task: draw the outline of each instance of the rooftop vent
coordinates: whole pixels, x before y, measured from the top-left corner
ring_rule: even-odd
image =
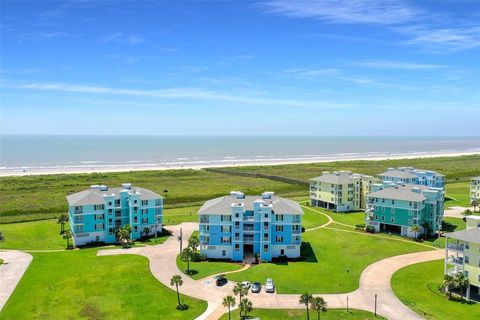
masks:
[[[108,186],[104,185],[91,185],[90,188],[94,190],[104,191],[108,191]]]
[[[262,195],[262,199],[272,199],[273,195],[274,197],[274,192],[268,191],[267,192],[263,192]]]
[[[416,187],[414,187],[411,189],[413,191],[411,192],[420,193],[420,188]]]
[[[132,186],[132,184],[130,183],[122,183],[122,189],[131,190]]]
[[[244,199],[245,197],[244,193],[243,193],[239,191],[231,191],[230,194],[230,196],[235,198],[238,199]]]

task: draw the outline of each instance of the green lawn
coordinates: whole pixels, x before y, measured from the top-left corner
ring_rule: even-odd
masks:
[[[399,299],[409,307],[416,312],[427,319],[446,320],[454,319],[471,320],[478,319],[480,312],[480,304],[468,304],[455,301],[448,301],[438,289],[441,284],[443,276],[444,264],[443,260],[428,262],[412,265],[404,268],[396,272],[392,279],[392,288]]]
[[[361,272],[372,263],[387,257],[408,253],[429,250],[427,248],[411,243],[385,238],[373,237],[362,233],[338,231],[326,229],[319,229],[314,231],[303,233],[302,238],[303,243],[302,254],[306,259],[299,262],[291,262],[287,264],[277,263],[265,263],[256,265],[245,271],[228,275],[229,279],[236,281],[242,281],[247,280],[252,282],[256,281],[264,283],[266,278],[274,278],[278,293],[295,293],[300,294],[307,291],[318,293],[339,293],[352,291],[357,288]]]
[[[450,183],[446,185],[446,198],[445,207],[460,206],[466,207],[470,207],[470,186],[469,182],[460,182],[456,183]],[[447,199],[452,198],[452,200]]]
[[[302,207],[304,214],[302,217],[302,226],[306,229],[308,229],[320,226],[328,222],[328,218],[322,214],[315,211],[311,209],[306,207]]]
[[[179,224],[183,222],[199,222],[198,211],[201,206],[186,206],[188,207],[168,208],[164,209],[163,222],[164,225],[172,225]]]
[[[60,225],[55,222],[58,220],[45,220],[5,224],[0,224],[0,231],[5,235],[5,241],[0,244],[0,248],[9,249],[32,250],[62,250],[66,248],[66,240],[64,240],[60,234]],[[163,234],[159,236],[158,235],[156,243],[154,236],[141,241],[139,239],[133,243],[138,246],[161,244],[170,236],[167,234]],[[68,228],[68,223],[65,227]]]
[[[259,318],[263,320],[294,319],[306,319],[306,311],[302,309],[285,309],[281,310],[277,309],[254,309],[254,311],[250,314],[252,318]],[[322,320],[358,320],[381,319],[385,319],[379,316],[375,317],[372,313],[366,311],[356,310],[349,310],[349,312],[345,309],[328,309],[327,312],[322,312],[320,316]],[[232,319],[239,319],[239,309],[232,311]],[[317,315],[315,311],[310,311],[310,319],[317,319]],[[228,320],[228,314],[225,314],[220,320]]]
[[[164,319],[193,319],[206,309],[208,303],[182,296],[182,300],[190,307],[185,311],[176,310],[176,296],[175,292],[164,286],[153,277],[149,269],[148,260],[144,257],[132,255],[96,257],[96,250],[86,250],[55,253],[33,253],[34,259],[18,286],[0,314],[0,319],[139,319],[159,319],[160,314]]]
[[[64,240],[60,234],[60,225],[56,223],[56,220],[50,220],[5,224],[0,224],[0,231],[5,235],[5,241],[0,244],[1,248],[8,249],[41,250],[61,250],[66,248],[66,240]]]
[[[214,274],[238,270],[244,266],[240,263],[236,263],[224,261],[217,261],[211,260],[213,261],[190,262],[191,277],[196,280],[201,279]],[[179,269],[186,273],[187,267],[187,263],[181,260],[178,255],[177,260],[177,265]]]
[[[451,232],[463,230],[466,228],[466,223],[461,218],[445,217],[442,219],[452,224],[452,229],[447,232]],[[424,243],[429,244],[441,248],[445,248],[445,237],[441,237],[437,238],[432,238],[429,239]]]

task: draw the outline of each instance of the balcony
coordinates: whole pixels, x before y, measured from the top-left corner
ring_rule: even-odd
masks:
[[[301,230],[299,229],[298,230],[294,230],[293,229],[292,234],[300,234],[301,232]]]
[[[243,237],[243,242],[246,243],[252,243],[254,242],[254,238],[252,237]]]
[[[455,267],[447,269],[447,274],[451,276],[455,276],[456,275],[459,273],[463,273],[463,268],[461,267]]]
[[[243,221],[252,221],[253,223],[254,219],[254,216],[244,216],[243,219]]]
[[[254,232],[254,227],[244,227],[243,230],[245,232]]]
[[[448,261],[448,263],[454,264],[458,265],[463,266],[464,262],[464,258],[462,257],[456,257],[450,256],[447,261]]]
[[[449,250],[453,250],[461,252],[465,251],[464,250],[464,246],[463,244],[459,244],[449,243],[447,246],[447,247]]]

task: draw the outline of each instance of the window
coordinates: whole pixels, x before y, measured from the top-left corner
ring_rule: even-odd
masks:
[[[104,224],[95,224],[95,230],[100,231],[104,230]]]
[[[395,221],[395,217],[391,217],[391,219],[390,219],[393,224]]]
[[[113,235],[113,228],[109,228],[109,235]]]
[[[466,264],[469,264],[469,256],[465,256],[464,259]]]
[[[75,233],[79,233],[83,232],[83,225],[75,225],[74,230]]]
[[[268,245],[264,245],[263,247],[263,251],[266,252],[270,251],[269,250],[269,246]]]
[[[284,216],[282,215],[276,215],[276,221],[283,221],[284,220]]]
[[[237,222],[235,222],[235,227],[236,229],[240,228],[240,224],[237,220]]]
[[[269,218],[268,217],[268,213],[265,213],[264,216],[265,219]]]
[[[109,224],[112,224],[112,219],[110,219],[108,220]]]
[[[222,232],[225,232],[223,233],[227,232],[231,232],[231,226],[222,226]]]
[[[239,251],[240,249],[240,245],[239,244],[235,244],[235,251]]]
[[[138,226],[134,226],[133,229],[134,232],[138,232]]]
[[[469,249],[470,247],[468,242],[466,242],[465,245],[465,249]]]
[[[100,204],[102,205],[94,205],[94,210],[97,211],[104,210],[104,204]]]
[[[283,243],[283,236],[276,236],[276,243]]]
[[[277,225],[276,227],[276,231],[279,232],[283,232],[283,225]]]
[[[116,207],[120,206],[120,199],[116,199],[115,201],[115,205]]]
[[[112,202],[110,200],[108,203],[109,206],[112,206]]]
[[[137,200],[132,201],[135,203],[133,204],[137,204]]]
[[[379,215],[375,214],[375,220],[378,220],[378,216]]]
[[[221,240],[222,243],[227,243],[225,244],[231,243],[231,237],[222,237]]]
[[[136,207],[133,208],[133,213],[137,214],[136,213],[138,212],[138,208]]]
[[[268,229],[269,227],[269,223],[268,222],[264,222],[264,229]]]
[[[103,220],[104,219],[104,215],[102,214],[96,214],[95,216],[95,220]]]
[[[162,200],[160,199],[156,199],[155,202],[155,206],[161,206],[162,204]]]
[[[148,209],[142,209],[141,212],[143,214],[147,214],[148,213]]]
[[[162,208],[155,208],[155,214],[157,215],[162,214]]]
[[[225,257],[226,255],[226,250],[222,250],[222,256]]]
[[[385,220],[385,216],[383,214],[381,217],[382,222],[383,221]]]
[[[269,240],[268,233],[264,233],[263,237],[263,241],[268,241]]]
[[[147,224],[148,222],[148,218],[142,218],[142,224]]]
[[[148,200],[142,200],[141,203],[142,206],[147,206],[148,204]]]

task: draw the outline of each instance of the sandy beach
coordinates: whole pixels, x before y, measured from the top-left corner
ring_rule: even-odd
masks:
[[[98,166],[92,165],[76,166],[46,167],[24,168],[19,167],[13,168],[0,167],[0,177],[11,176],[45,175],[54,174],[104,173],[109,172],[153,171],[160,170],[199,169],[213,167],[235,167],[246,166],[269,165],[297,164],[308,163],[317,163],[337,161],[368,160],[383,160],[406,159],[423,158],[450,157],[480,154],[479,152],[461,152],[447,153],[443,152],[441,153],[416,153],[381,156],[358,156],[354,155],[348,156],[330,156],[318,158],[299,158],[277,159],[270,158],[264,159],[230,159],[215,161],[180,162],[156,164],[146,164],[138,165],[134,164],[122,165],[104,165]]]

